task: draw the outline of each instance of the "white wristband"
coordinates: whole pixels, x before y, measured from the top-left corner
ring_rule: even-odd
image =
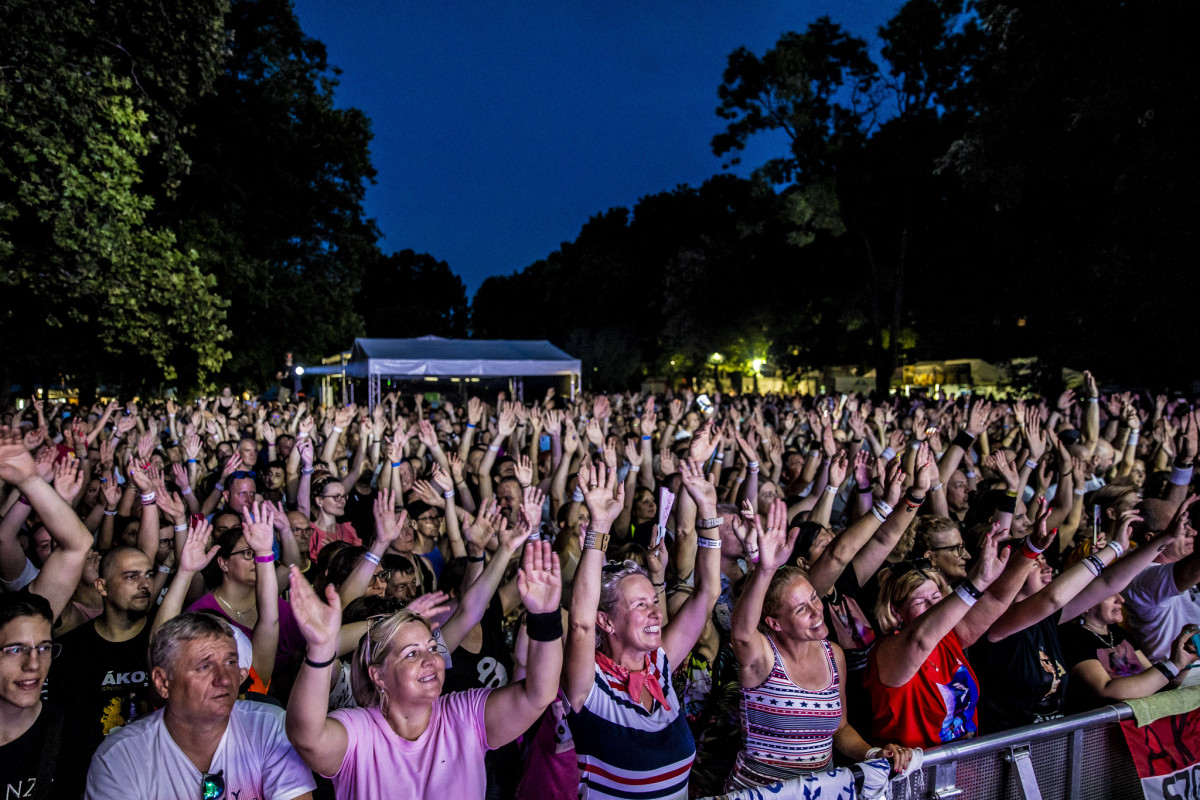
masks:
[[[1127,441],[1127,446],[1135,446],[1139,443],[1140,439],[1140,432],[1137,430],[1133,430],[1130,434]]]
[[[1193,467],[1189,466],[1185,468],[1174,467],[1169,481],[1172,485],[1182,486],[1190,484],[1193,476]]]
[[[1037,461],[1031,458],[1026,460],[1025,466],[1032,470],[1037,469],[1038,465]]]
[[[1124,554],[1124,549],[1119,543],[1114,540],[1107,543],[1106,547],[1112,548],[1115,554],[1116,558],[1120,558]]]
[[[890,445],[882,451],[881,456],[885,461],[889,461],[895,458],[896,452]]]
[[[954,592],[968,607],[972,607],[977,601],[966,588],[960,585],[960,586],[955,587]]]
[[[640,465],[630,465],[629,472],[634,473],[640,472]]]
[[[885,522],[886,518],[877,505],[872,507],[871,512],[877,519],[881,523]]]
[[[337,433],[340,433],[344,431],[344,428],[334,425],[333,427],[333,431]]]
[[[305,438],[309,435],[308,432],[304,431],[300,431],[298,434],[299,438]]]
[[[579,503],[585,501],[585,496],[582,490],[577,486],[574,491],[572,497],[573,502]]]
[[[824,491],[828,493],[836,495],[838,493],[839,487],[831,484],[825,487]]]
[[[707,549],[721,549],[721,539],[714,539],[701,536],[698,536],[698,546]]]
[[[173,526],[175,532],[183,532],[187,530],[187,526],[186,522],[181,524],[177,524]]]

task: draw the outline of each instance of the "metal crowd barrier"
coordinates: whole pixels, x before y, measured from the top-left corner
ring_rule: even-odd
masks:
[[[922,769],[892,782],[892,794],[895,800],[1036,800],[1142,800],[1141,785],[1118,723],[1133,716],[1129,706],[1122,703],[1041,724],[1027,726],[983,737],[952,743],[925,753]]]

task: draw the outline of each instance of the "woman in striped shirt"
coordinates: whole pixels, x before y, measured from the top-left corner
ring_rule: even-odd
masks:
[[[585,497],[592,523],[585,537],[571,598],[567,661],[563,673],[563,687],[570,707],[569,720],[580,770],[580,798],[661,798],[685,800],[696,747],[671,680],[671,665],[682,663],[698,639],[719,595],[720,539],[714,535],[722,520],[716,516],[716,493],[696,461],[680,465],[687,491],[680,494],[679,538],[699,535],[695,591],[665,627],[665,585],[653,585],[645,572],[631,562],[604,566],[608,532],[622,508],[624,489],[603,463],[592,465]],[[702,459],[711,454],[711,421],[693,437],[693,455]]]
[[[834,749],[857,762],[878,756],[889,757],[898,771],[906,768],[912,751],[894,744],[873,749],[847,722],[842,711],[845,701],[845,659],[840,646],[828,641],[822,602],[801,568],[786,565],[800,528],[786,533],[786,504],[778,499],[770,506],[765,532],[757,516],[751,522],[755,529],[747,540],[747,555],[755,566],[735,607],[732,622],[732,645],[740,666],[741,699],[740,708],[745,741],[727,785],[729,791],[765,786],[829,767]]]

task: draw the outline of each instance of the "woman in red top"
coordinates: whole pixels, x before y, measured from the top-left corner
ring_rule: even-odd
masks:
[[[872,740],[895,742],[906,747],[926,748],[977,734],[979,685],[963,651],[982,635],[1011,603],[1035,561],[1025,558],[1009,559],[1010,547],[998,553],[998,542],[1008,534],[996,525],[986,538],[980,557],[967,577],[951,588],[927,559],[898,563],[881,573],[876,613],[881,629],[888,633],[872,651],[864,683],[872,700]]]

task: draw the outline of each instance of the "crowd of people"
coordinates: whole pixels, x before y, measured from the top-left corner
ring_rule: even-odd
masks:
[[[0,791],[6,797],[271,798],[690,798],[801,780],[872,794],[930,748],[1200,681],[1196,651],[1200,570],[1191,511],[1200,422],[1185,399],[1101,391],[1089,373],[1081,388],[1051,398],[903,397],[585,393],[530,401],[389,394],[373,407],[313,405],[290,391],[279,400],[242,400],[227,389],[214,398],[79,405],[27,400],[4,410],[0,434]]]

